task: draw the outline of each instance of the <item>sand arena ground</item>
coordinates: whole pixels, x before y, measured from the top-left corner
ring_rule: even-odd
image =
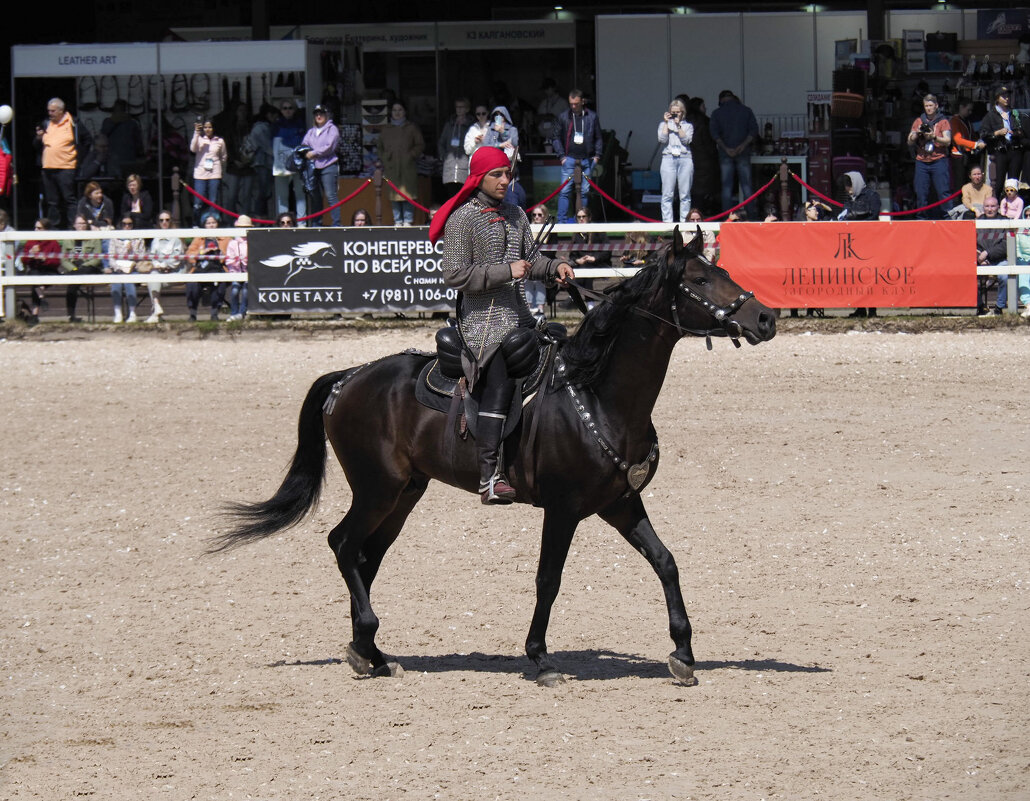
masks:
[[[1007,799],[1030,798],[1028,471],[1030,328],[952,333],[785,333],[758,348],[680,343],[654,417],[662,444],[662,468],[644,494],[654,525],[676,556],[694,630],[699,686],[673,684],[663,662],[672,648],[660,586],[643,560],[596,517],[578,528],[548,639],[570,682],[553,690],[534,685],[522,647],[531,614],[541,512],[533,508],[482,509],[477,498],[434,483],[387,560],[372,598],[382,623],[378,642],[406,668],[404,679],[359,679],[342,660],[349,635],[349,599],[324,536],[348,507],[348,489],[334,460],[321,507],[295,530],[227,555],[202,555],[220,502],[268,497],[293,451],[299,404],[312,380],[324,372],[432,341],[431,327],[358,333],[256,332],[200,338],[179,333],[76,332],[0,342],[2,626],[0,630],[0,796],[11,799],[516,799]]]

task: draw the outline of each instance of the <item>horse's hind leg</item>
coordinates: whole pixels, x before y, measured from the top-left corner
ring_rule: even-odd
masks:
[[[338,566],[351,595],[352,641],[348,647],[348,661],[358,673],[396,674],[398,668],[387,665],[387,658],[374,643],[380,622],[373,612],[370,600],[370,590],[386,552],[396,539],[407,517],[426,489],[426,482],[412,480],[401,492],[391,492],[387,482],[377,485],[375,493],[356,491],[353,504],[341,523],[330,532],[329,543],[337,557]],[[375,497],[366,502],[371,493]]]
[[[650,523],[640,497],[635,494],[629,498],[619,500],[599,513],[600,517],[617,529],[622,536],[649,562],[661,581],[667,604],[671,636],[677,648],[669,657],[669,667],[674,677],[683,684],[693,685],[697,683],[693,673],[694,658],[691,646],[691,626],[686,612],[679,581],[678,570],[672,554],[661,541]]]
[[[353,653],[358,659],[385,662],[374,641],[380,622],[371,608],[368,589],[361,568],[366,544],[386,518],[392,513],[402,494],[403,486],[385,480],[373,489],[355,488],[351,507],[341,522],[329,534],[328,541],[336,556],[339,568],[350,593],[354,639],[348,649],[349,662]],[[379,550],[385,552],[380,543]]]
[[[401,494],[394,509],[365,541],[360,550],[358,570],[366,592],[370,597],[372,586],[386,553],[398,537],[411,511],[424,494],[429,481],[423,479],[413,479]],[[357,672],[396,676],[402,673],[400,666],[393,662],[377,648],[369,659],[362,657],[355,649],[355,643],[361,638],[357,623],[360,613],[357,601],[351,596],[352,642],[348,650],[348,661]]]

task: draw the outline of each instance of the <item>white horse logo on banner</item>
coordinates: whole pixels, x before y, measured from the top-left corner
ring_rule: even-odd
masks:
[[[294,246],[292,255],[279,255],[266,259],[261,260],[261,264],[271,268],[288,267],[288,272],[283,282],[285,286],[293,277],[306,270],[325,269],[331,269],[333,264],[321,264],[317,261],[319,257],[326,258],[337,256],[335,250],[328,242],[308,242],[303,244]]]

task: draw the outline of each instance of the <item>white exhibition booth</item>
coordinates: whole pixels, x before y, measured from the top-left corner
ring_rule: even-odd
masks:
[[[670,99],[681,92],[705,98],[709,116],[715,109],[720,90],[732,90],[760,117],[806,118],[806,90],[831,90],[837,40],[852,39],[860,42],[869,38],[865,11],[843,12],[813,11],[799,12],[651,15],[599,15],[596,19],[596,69],[597,103],[604,127],[614,129],[622,142],[629,130],[636,131],[630,142],[630,163],[647,166],[655,146],[655,130]],[[955,33],[959,39],[976,38],[977,11],[934,10],[922,12],[887,12],[885,39],[901,39],[903,30]]]

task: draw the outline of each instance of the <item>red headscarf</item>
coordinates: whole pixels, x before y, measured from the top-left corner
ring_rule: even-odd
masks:
[[[430,226],[429,239],[434,245],[443,235],[445,226],[448,218],[459,205],[465,202],[478,188],[484,176],[489,172],[500,167],[510,167],[511,163],[508,157],[502,149],[489,146],[479,147],[473,155],[470,161],[470,174],[463,186],[455,196],[443,204],[434,216]]]

